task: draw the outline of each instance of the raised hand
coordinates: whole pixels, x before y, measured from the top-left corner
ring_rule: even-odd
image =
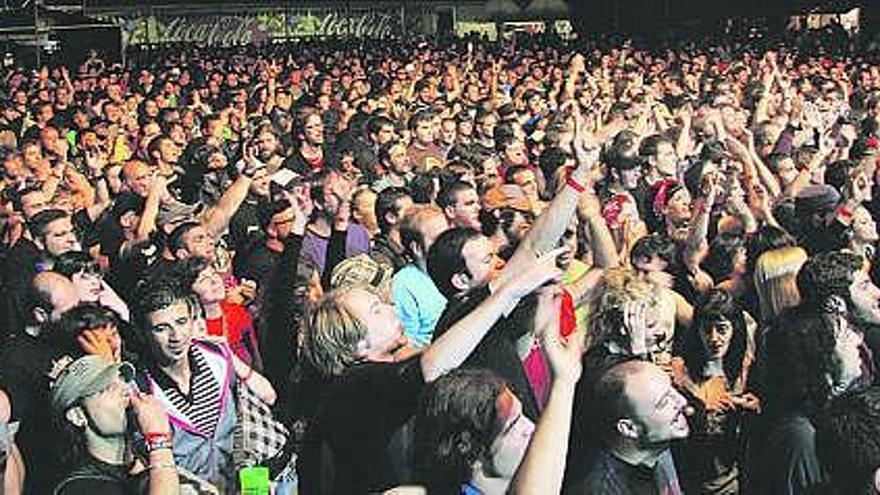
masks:
[[[582,373],[581,357],[584,351],[584,344],[583,331],[578,331],[564,338],[560,333],[557,324],[550,324],[542,327],[538,336],[553,372],[554,381],[572,385],[576,384]],[[552,320],[554,323],[558,322],[558,316],[560,305],[562,288],[557,285],[543,289],[541,297],[552,297],[556,309],[555,316]]]
[[[505,284],[505,288],[511,290],[516,298],[522,298],[529,294],[549,281],[560,279],[562,272],[557,266],[557,258],[562,254],[566,252],[567,248],[563,247],[559,247],[548,252],[540,254],[535,261],[525,270],[520,273],[515,275]]]
[[[623,312],[623,327],[622,331],[628,334],[630,346],[630,352],[636,356],[642,356],[647,355],[648,351],[647,346],[648,331],[647,324],[647,313],[651,302],[647,300],[640,300],[638,301],[629,301],[624,305]]]
[[[130,404],[135,414],[139,430],[144,433],[161,434],[171,435],[171,430],[166,412],[161,402],[152,395],[140,392],[135,392],[130,395]]]
[[[114,362],[115,360],[113,353],[112,347],[107,336],[102,332],[94,330],[86,330],[77,337],[77,341],[83,351],[88,354],[93,355],[98,355],[104,357],[107,361]]]

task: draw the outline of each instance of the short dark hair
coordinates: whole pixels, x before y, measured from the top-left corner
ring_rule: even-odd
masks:
[[[59,209],[48,209],[39,212],[32,217],[28,223],[29,229],[34,236],[42,242],[45,240],[46,235],[49,224],[63,218],[70,218],[70,215],[66,211]]]
[[[429,493],[456,493],[461,485],[470,481],[474,464],[488,454],[491,444],[500,431],[497,409],[497,400],[507,386],[503,380],[491,371],[483,369],[457,369],[427,385],[421,397],[415,421],[414,443],[416,468],[418,481],[427,487]]]
[[[55,272],[70,278],[75,274],[83,272],[91,272],[96,271],[100,274],[100,268],[98,262],[93,259],[87,252],[81,251],[70,251],[60,255],[54,263],[52,269]]]
[[[146,330],[149,315],[169,307],[179,302],[185,302],[194,313],[196,302],[191,296],[191,289],[183,284],[181,280],[168,273],[164,273],[144,280],[138,285],[135,292],[132,308],[133,321],[139,325],[142,330]]]
[[[289,202],[285,200],[280,199],[273,201],[261,202],[258,207],[257,215],[261,230],[265,232],[271,223],[274,216],[279,214],[292,207]]]
[[[162,142],[167,141],[171,141],[171,138],[166,134],[162,134],[153,138],[150,142],[147,147],[147,157],[150,163],[155,163],[156,159],[153,154],[159,152]]]
[[[171,266],[168,275],[178,280],[183,287],[192,291],[192,287],[195,283],[202,271],[211,266],[210,262],[200,257],[190,257],[190,258],[175,261]]]
[[[186,221],[175,227],[169,235],[167,245],[173,255],[178,249],[183,249],[185,248],[183,239],[186,234],[193,229],[201,225],[200,223],[195,221]]]
[[[480,232],[471,228],[456,227],[448,230],[439,236],[428,251],[427,262],[428,273],[439,290],[445,297],[450,298],[460,291],[452,284],[452,277],[459,273],[469,273],[462,251],[466,243],[480,236]]]
[[[458,193],[468,190],[475,189],[473,185],[465,181],[459,180],[454,180],[442,187],[436,199],[437,204],[442,208],[453,205],[456,203]]]
[[[377,196],[374,208],[378,226],[381,233],[386,234],[390,231],[390,226],[386,218],[387,213],[397,213],[397,204],[400,199],[410,196],[409,191],[401,187],[390,187],[381,191]]]
[[[660,134],[655,134],[645,138],[642,142],[639,148],[639,155],[645,158],[654,157],[658,154],[659,146],[664,143],[671,144],[673,143],[667,138]]]
[[[430,110],[424,109],[416,112],[411,116],[408,122],[408,128],[411,130],[415,130],[417,126],[423,122],[429,121],[434,118],[434,113]]]
[[[386,116],[382,115],[376,115],[371,117],[367,121],[366,127],[368,134],[375,134],[379,132],[383,126],[394,126],[394,122]]]
[[[57,323],[51,337],[58,348],[79,357],[84,354],[77,340],[83,332],[109,326],[118,327],[121,321],[120,316],[113,310],[98,303],[81,303],[63,314],[61,318]]]
[[[706,271],[715,281],[722,281],[729,278],[734,268],[735,258],[738,251],[745,250],[745,241],[743,237],[736,234],[726,232],[720,234],[713,239],[710,246],[709,252],[702,265]]]
[[[628,360],[616,364],[607,369],[600,377],[596,383],[594,390],[594,405],[592,411],[597,434],[603,437],[608,437],[616,431],[616,425],[617,421],[631,413],[629,402],[626,396],[626,390],[627,380],[644,362],[636,360]],[[585,421],[585,418],[578,418]]]

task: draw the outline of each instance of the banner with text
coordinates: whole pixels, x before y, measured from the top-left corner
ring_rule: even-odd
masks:
[[[132,45],[186,42],[214,46],[231,46],[264,43],[282,39],[317,37],[344,37],[382,39],[401,36],[402,31],[400,9],[385,9],[381,10],[327,10],[256,12],[251,14],[175,14],[158,12],[126,16],[109,17],[121,27],[124,46]]]

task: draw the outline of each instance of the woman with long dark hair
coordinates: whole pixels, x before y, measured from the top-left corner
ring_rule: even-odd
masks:
[[[759,412],[760,404],[756,396],[746,390],[751,359],[747,352],[748,332],[744,313],[727,292],[717,289],[708,293],[696,310],[691,328],[681,338],[681,347],[687,375],[685,382],[679,384],[698,412],[691,420],[691,434],[680,447],[676,460],[680,465],[681,482],[686,493],[734,494],[741,491],[742,427],[745,414]]]

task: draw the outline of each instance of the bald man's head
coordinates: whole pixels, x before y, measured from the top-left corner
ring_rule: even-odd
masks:
[[[60,274],[52,272],[42,272],[35,277],[32,283],[33,296],[31,308],[37,322],[41,323],[58,320],[67,311],[79,303],[79,298],[75,285],[66,277]]]

